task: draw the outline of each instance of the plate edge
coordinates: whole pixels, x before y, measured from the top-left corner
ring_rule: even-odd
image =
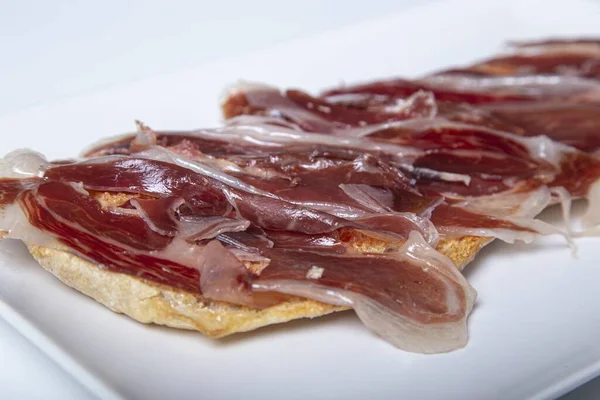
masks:
[[[25,338],[53,362],[62,369],[73,379],[86,389],[91,395],[101,399],[120,400],[125,400],[125,397],[114,389],[104,381],[96,376],[91,372],[80,362],[75,359],[69,352],[59,345],[46,334],[37,326],[13,308],[0,296],[0,317]]]

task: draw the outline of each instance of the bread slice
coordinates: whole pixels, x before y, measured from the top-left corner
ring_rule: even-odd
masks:
[[[142,323],[152,323],[181,329],[196,330],[209,337],[218,338],[237,332],[244,332],[268,325],[286,322],[293,319],[322,316],[346,308],[329,305],[306,299],[294,298],[283,303],[263,309],[257,309],[209,300],[200,295],[190,293],[125,274],[112,272],[66,252],[35,245],[28,245],[29,250],[42,267],[54,275],[67,285],[90,297],[115,312],[124,314]]]
[[[347,309],[346,307],[330,305],[307,299],[293,298],[282,303],[263,309],[258,309],[210,300],[199,295],[163,285],[126,274],[113,272],[98,266],[68,252],[35,245],[28,244],[29,251],[42,267],[53,274],[65,284],[90,297],[115,312],[124,314],[142,323],[152,323],[180,329],[196,330],[209,337],[218,338],[238,332],[245,332],[265,326],[302,318],[312,318]],[[491,238],[464,237],[456,240],[442,241],[437,248],[452,260],[459,269],[463,268],[486,243],[490,242]],[[357,244],[362,251],[369,250],[368,243]],[[381,251],[380,247],[374,246],[370,248],[376,252]]]

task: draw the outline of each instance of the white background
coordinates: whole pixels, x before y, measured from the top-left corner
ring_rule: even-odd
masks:
[[[260,49],[300,36],[316,34],[323,31],[381,16],[417,5],[407,1],[327,1],[306,0],[298,2],[270,1],[209,2],[107,1],[101,2],[56,0],[51,2],[39,1],[0,1],[0,114],[9,114],[21,109],[96,90]],[[0,319],[0,398],[51,398],[70,399],[91,397],[83,388],[9,326]],[[591,399],[600,397],[600,380],[596,380],[566,397]],[[1,132],[3,137],[11,132]]]

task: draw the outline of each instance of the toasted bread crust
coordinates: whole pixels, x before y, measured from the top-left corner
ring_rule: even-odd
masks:
[[[459,270],[463,270],[465,266],[473,260],[477,254],[483,247],[491,242],[494,238],[485,237],[466,236],[456,239],[443,239],[438,242],[437,250],[443,254],[451,260]]]
[[[201,296],[160,285],[125,274],[112,272],[66,252],[35,245],[28,245],[29,250],[42,267],[54,275],[67,285],[85,294],[115,312],[125,314],[141,323],[152,323],[181,329],[196,330],[210,337],[217,338],[237,332],[244,332],[268,325],[286,322],[293,319],[315,317],[346,309],[342,307],[329,305],[310,300],[295,298],[264,309],[257,309],[209,300]]]
[[[28,244],[29,250],[42,267],[54,275],[67,285],[90,297],[115,312],[124,314],[142,323],[152,323],[180,329],[196,330],[211,338],[219,338],[238,332],[245,332],[269,325],[287,322],[294,319],[312,318],[347,309],[346,307],[334,306],[307,299],[293,298],[282,303],[263,309],[257,309],[209,300],[202,296],[161,285],[129,275],[110,271],[64,251]],[[460,239],[442,241],[438,249],[447,256],[461,269],[473,258],[479,249],[489,242],[490,238],[465,237]]]

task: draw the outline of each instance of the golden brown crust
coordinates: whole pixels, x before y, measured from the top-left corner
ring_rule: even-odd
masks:
[[[102,192],[90,191],[90,196],[98,201],[102,208],[113,208],[122,206],[130,200],[134,198],[146,197],[139,194],[119,193]]]
[[[241,115],[245,115],[254,113],[254,111],[247,101],[246,96],[242,93],[231,93],[225,100],[221,105],[222,112],[225,119],[229,119]]]
[[[265,309],[254,309],[247,307],[212,301],[200,296],[159,285],[128,275],[109,271],[66,252],[34,245],[28,245],[30,252],[43,268],[52,273],[64,283],[94,299],[115,312],[125,314],[141,323],[153,323],[181,329],[196,330],[210,337],[218,338],[237,332],[245,332],[264,326],[301,318],[311,318],[347,309],[343,307],[329,305],[310,300],[295,298]]]
[[[440,240],[437,247],[437,250],[449,258],[455,265],[461,272],[467,264],[471,262],[482,248],[493,240],[493,238],[485,237],[466,236],[456,239]]]
[[[182,329],[196,330],[210,337],[217,338],[240,332],[250,331],[268,325],[282,323],[295,319],[312,318],[347,309],[346,307],[334,306],[307,299],[293,298],[274,306],[259,310],[247,307],[212,301],[201,296],[164,286],[129,275],[112,272],[64,251],[33,245],[28,245],[30,252],[43,268],[49,271],[67,285],[83,293],[117,313],[122,313],[142,323],[152,323]],[[479,249],[489,242],[489,238],[464,237],[457,240],[446,240],[441,242],[438,249],[447,256],[461,269],[473,258]],[[377,251],[382,249],[372,248]]]

